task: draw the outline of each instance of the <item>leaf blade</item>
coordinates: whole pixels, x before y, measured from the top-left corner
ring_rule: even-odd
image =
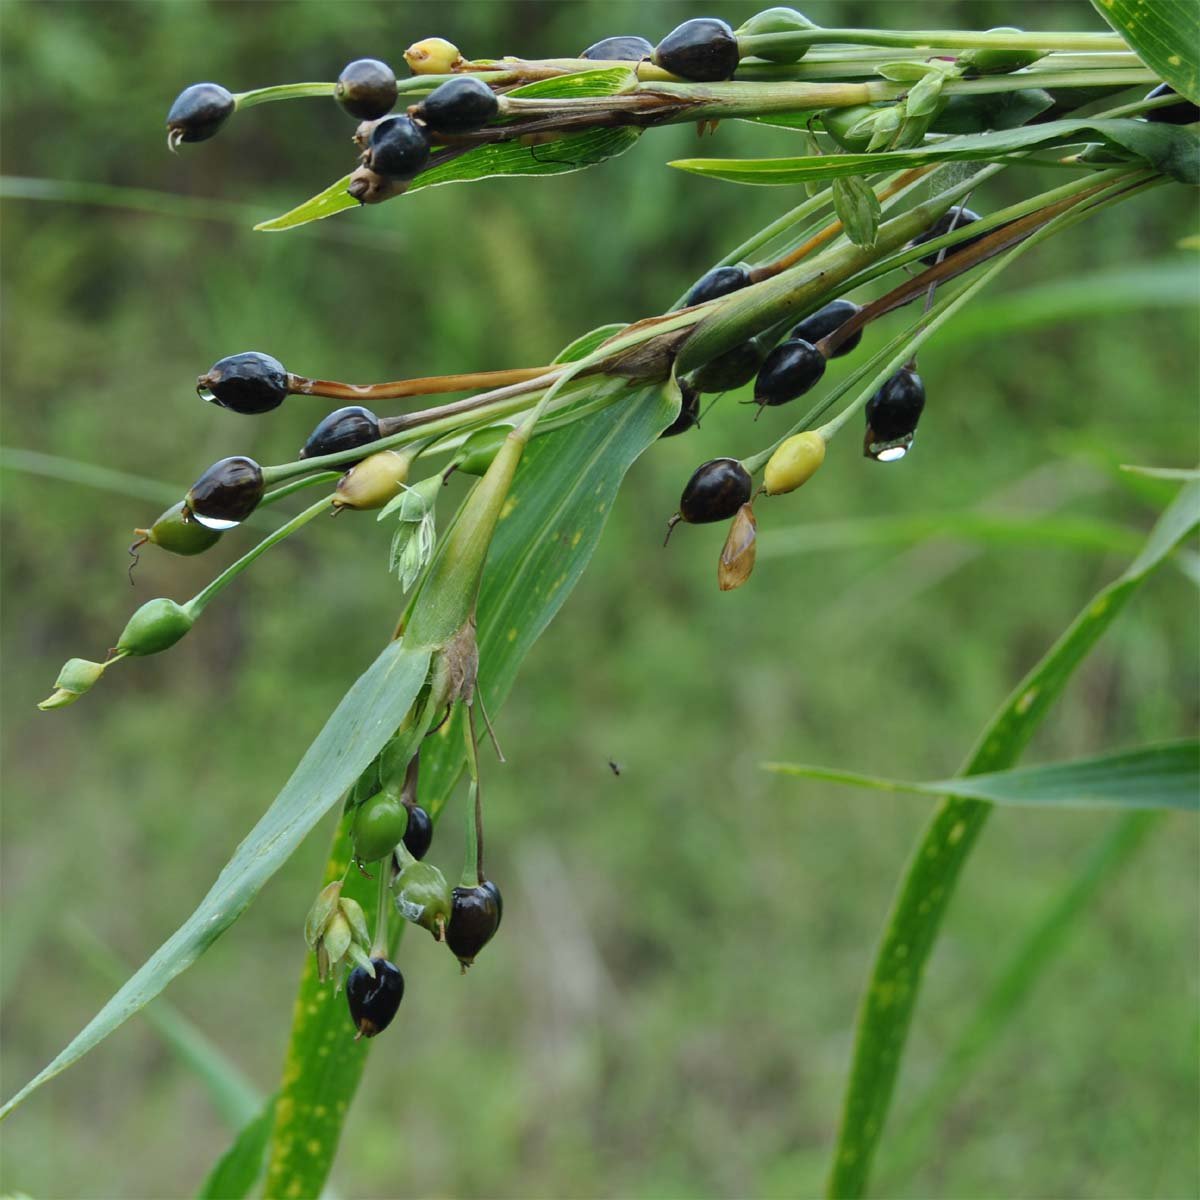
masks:
[[[1178,92],[1195,103],[1200,103],[1200,7],[1185,0],[1155,0],[1152,4],[1139,0],[1092,0],[1093,6],[1104,20],[1130,45],[1142,60]]]
[[[777,774],[829,781],[878,790],[975,799],[999,806],[1068,808],[1171,809],[1200,812],[1200,741],[1189,740],[1070,762],[984,773],[946,780],[911,783],[804,764],[766,763],[763,768]]]
[[[946,797],[936,809],[906,867],[879,945],[860,1007],[850,1073],[826,1191],[833,1198],[862,1197],[884,1127],[924,969],[963,868],[993,808],[984,801]],[[1140,554],[1117,579],[1099,592],[1015,689],[987,727],[964,767],[964,776],[1002,770],[1015,762],[1071,675],[1152,572],[1166,560],[1172,549],[1200,523],[1200,482],[1186,485],[1154,526]]]
[[[430,649],[408,646],[398,641],[390,643],[351,687],[268,810],[234,852],[207,895],[179,929],[148,959],[55,1059],[0,1108],[0,1120],[6,1117],[36,1090],[76,1062],[157,995],[178,975],[188,968],[233,923],[321,817],[333,806],[377,753],[408,710],[429,670]]]

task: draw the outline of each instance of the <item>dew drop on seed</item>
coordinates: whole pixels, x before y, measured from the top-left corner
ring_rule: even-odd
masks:
[[[196,522],[209,529],[216,531],[225,531],[234,528],[241,523],[236,521],[206,516],[193,512],[192,517]]]
[[[890,441],[869,443],[866,447],[866,455],[878,462],[887,463],[899,461],[907,455],[914,441],[914,435],[910,433],[900,438]]]
[[[217,399],[215,393],[209,388],[201,386],[197,388],[198,394],[202,400],[211,403],[217,403]]]

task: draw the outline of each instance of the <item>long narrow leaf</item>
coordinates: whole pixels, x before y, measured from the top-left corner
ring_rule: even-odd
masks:
[[[1100,139],[1130,151],[1183,182],[1200,184],[1200,139],[1186,128],[1141,121],[1111,119],[1107,120],[1064,120],[1026,127],[961,136],[907,150],[747,160],[691,159],[673,161],[668,165],[692,173],[736,183],[759,185],[788,185],[853,175],[901,170],[938,163],[961,161],[992,161],[1016,153]]]
[[[1183,96],[1200,104],[1200,6],[1192,0],[1092,0],[1093,5],[1105,21],[1128,42],[1142,60]]]
[[[266,1150],[274,1120],[276,1100],[273,1096],[243,1127],[228,1150],[217,1162],[197,1194],[197,1200],[244,1200],[256,1186],[263,1173]]]
[[[764,763],[764,768],[775,773],[840,783],[879,791],[973,798],[1001,806],[1067,808],[1172,809],[1200,812],[1200,742],[1192,740],[1066,763],[1001,771],[931,782],[905,782],[828,768],[788,763]]]
[[[1070,883],[1053,899],[1014,950],[960,1035],[953,1041],[935,1077],[914,1106],[899,1132],[897,1153],[888,1157],[888,1176],[905,1179],[919,1161],[938,1120],[977,1063],[1000,1038],[1059,949],[1086,912],[1088,905],[1141,848],[1148,833],[1162,820],[1163,813],[1132,812],[1118,818],[1105,838],[1094,848]]]
[[[145,963],[54,1060],[2,1107],[0,1117],[5,1117],[39,1087],[69,1067],[158,995],[172,979],[188,968],[240,916],[266,881],[279,869],[319,819],[333,806],[380,750],[405,715],[427,677],[431,651],[395,641],[389,645],[347,693],[271,806],[236,850],[206,897],[178,930]]]
[[[993,807],[985,801],[949,797],[938,806],[907,867],[891,911],[860,1008],[852,1065],[827,1189],[830,1197],[860,1197],[865,1191],[875,1153],[884,1127],[923,973],[959,876]],[[1081,662],[1153,571],[1200,522],[1200,483],[1187,484],[1154,527],[1142,552],[1120,577],[1101,591],[1019,685],[992,720],[966,765],[964,776],[999,771],[1013,765]]]

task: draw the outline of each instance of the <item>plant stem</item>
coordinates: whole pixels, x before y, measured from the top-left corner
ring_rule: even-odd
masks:
[[[213,597],[263,553],[295,532],[321,513],[327,511],[333,496],[326,496],[297,515],[228,567],[184,606],[193,618],[199,617]]]
[[[392,867],[391,854],[377,864],[378,879],[377,890],[377,908],[374,935],[370,952],[372,958],[388,956],[388,921],[390,906],[388,902],[388,893],[389,877]]]
[[[304,98],[319,98],[332,97],[335,92],[336,83],[318,82],[307,82],[270,86],[234,95],[235,111],[268,102]]]
[[[287,389],[290,394],[309,395],[348,400],[386,400],[508,386],[534,380],[553,370],[552,366],[535,367],[464,373],[361,385],[327,380],[316,380],[292,374],[288,375]]]
[[[465,862],[460,884],[464,887],[473,888],[483,882],[483,837],[482,810],[476,735],[474,721],[473,705],[466,704],[466,719],[463,725],[467,764],[471,782],[467,811],[467,838]]]
[[[822,44],[894,47],[922,51],[935,47],[951,49],[971,49],[980,48],[1004,50],[1128,51],[1128,46],[1122,38],[1112,33],[1055,33],[1029,32],[1009,33],[942,30],[934,31],[896,31],[869,29],[814,28],[780,33],[745,35],[737,39],[742,56],[755,54],[760,50],[791,51]]]

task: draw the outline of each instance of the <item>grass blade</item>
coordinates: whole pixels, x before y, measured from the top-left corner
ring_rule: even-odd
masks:
[[[851,1070],[827,1190],[832,1198],[863,1196],[888,1112],[922,975],[961,871],[993,807],[985,801],[948,797],[938,806],[908,864],[889,917],[860,1008]],[[1122,575],[1096,595],[1057,642],[1012,693],[987,728],[963,771],[964,776],[1002,770],[1014,763],[1080,663],[1150,575],[1200,522],[1200,482],[1186,485],[1153,528],[1142,551]]]
[[[256,1186],[263,1173],[266,1152],[275,1114],[276,1100],[272,1097],[242,1128],[231,1146],[215,1165],[197,1194],[198,1200],[244,1200]]]
[[[1000,806],[1070,808],[1174,809],[1200,812],[1200,741],[1189,740],[1122,753],[1058,764],[978,774],[950,780],[913,783],[862,775],[854,772],[790,763],[766,763],[763,768],[774,773],[840,783],[883,791],[972,798]]]
[[[941,1114],[986,1052],[997,1042],[1092,901],[1144,844],[1147,834],[1163,819],[1161,813],[1135,812],[1121,816],[1087,858],[1078,874],[1052,901],[1015,949],[965,1028],[949,1049],[936,1077],[916,1103],[898,1135],[899,1149],[888,1162],[888,1177],[905,1180],[919,1162]]]
[[[263,1100],[257,1088],[235,1063],[191,1021],[161,996],[143,1010],[147,1021],[153,1026],[176,1056],[202,1083],[217,1111],[232,1129],[240,1129],[262,1109]],[[80,923],[72,923],[68,930],[69,940],[95,972],[114,986],[119,986],[128,975],[128,967],[93,932]]]
[[[0,1109],[0,1118],[6,1117],[36,1090],[76,1062],[159,994],[171,980],[194,963],[248,906],[265,882],[283,865],[310,830],[354,782],[398,726],[427,677],[431,651],[398,641],[390,643],[347,693],[271,806],[236,850],[211,889],[190,917],[146,962],[54,1060]]]
[[[1137,53],[1140,58],[1178,92],[1200,104],[1200,7],[1191,0],[1154,0],[1153,4],[1140,0],[1091,0],[1098,13]]]

